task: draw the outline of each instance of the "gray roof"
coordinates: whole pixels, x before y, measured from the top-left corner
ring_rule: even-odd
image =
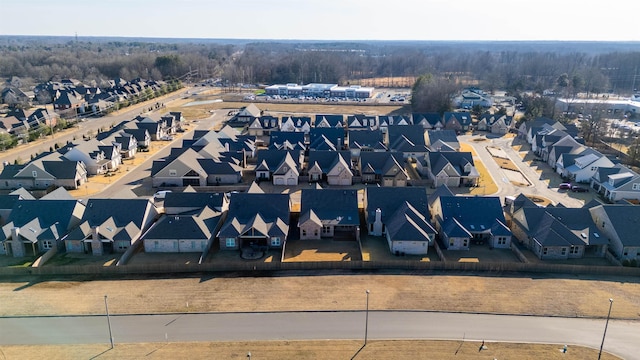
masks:
[[[388,218],[407,202],[419,213],[423,215],[427,218],[430,218],[428,207],[428,200],[426,190],[420,187],[367,187],[365,196],[367,205],[366,209],[368,216],[368,221],[372,223],[375,216],[376,209],[380,208],[382,222],[385,224]]]
[[[437,233],[433,226],[428,222],[426,217],[407,202],[405,200],[393,215],[391,215],[386,223],[386,230],[391,240],[398,241],[406,240],[407,241],[430,241],[429,235],[436,234]]]
[[[173,240],[177,239],[184,240],[198,240],[209,239],[215,235],[214,232],[221,218],[221,213],[206,206],[195,214],[165,215],[145,234],[145,239],[162,239]]]
[[[432,173],[435,175],[441,171],[447,164],[451,164],[456,170],[460,175],[465,175],[468,173],[464,171],[464,167],[468,164],[474,165],[472,153],[468,152],[458,152],[444,151],[442,152],[430,152],[428,155]]]
[[[640,236],[638,236],[638,230],[640,227],[640,206],[634,205],[627,205],[607,204],[602,206],[602,208],[606,213],[611,224],[606,224],[606,226],[614,229],[623,245],[626,247],[636,247],[640,246]]]
[[[85,207],[76,200],[21,200],[16,202],[9,217],[3,229],[5,238],[11,236],[11,228],[21,228],[20,234],[33,242],[35,242],[44,235],[46,238],[45,232],[53,236],[48,239],[54,238],[59,239],[68,231],[73,223],[73,214],[77,206]]]
[[[332,189],[303,189],[301,195],[301,206],[300,213],[304,214],[312,210],[323,223],[327,223],[335,225],[359,225],[358,199],[357,190],[349,189],[350,190]]]
[[[172,193],[167,193],[164,202],[165,209],[170,208],[187,208],[200,209],[206,206],[212,209],[220,211],[222,208],[225,201],[225,193],[200,192],[170,192]]]
[[[487,196],[441,196],[440,201],[442,212],[443,223],[455,218],[467,230],[472,233],[490,231],[497,221],[503,224],[506,222],[499,197]]]
[[[219,235],[221,238],[226,237],[235,237],[251,229],[256,229],[266,235],[273,236],[284,236],[288,233],[290,212],[290,200],[288,194],[234,193],[230,197],[229,209],[225,222],[221,227]]]
[[[338,157],[342,157],[346,164],[351,164],[351,155],[349,151],[338,151],[321,150],[317,151],[313,151],[309,152],[308,165],[309,170],[317,163],[320,168],[321,168],[323,173],[328,173],[339,161]]]
[[[383,139],[383,133],[379,130],[374,130],[370,131],[348,131],[348,141],[350,149],[364,148],[379,149],[386,149]]]

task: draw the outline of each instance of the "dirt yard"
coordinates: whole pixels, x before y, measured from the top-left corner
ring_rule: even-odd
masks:
[[[183,278],[150,276],[126,279],[96,280],[88,278],[50,279],[4,279],[0,286],[0,303],[12,305],[0,307],[0,316],[21,315],[39,315],[102,314],[104,310],[103,296],[108,294],[110,311],[115,314],[176,312],[348,310],[357,310],[362,308],[361,293],[366,289],[371,290],[370,305],[371,310],[394,309],[448,311],[590,317],[602,317],[606,315],[610,298],[616,299],[611,316],[617,318],[640,319],[640,280],[636,278],[599,278],[591,276],[514,275],[502,274],[498,276],[451,275],[446,273],[420,272],[404,275],[386,271],[384,275],[368,275],[340,272],[334,275],[318,275],[317,271],[302,271],[293,276],[283,272],[244,274],[208,274]],[[294,303],[282,299],[298,299]]]
[[[236,342],[153,343],[131,344],[116,344],[113,350],[104,344],[88,345],[24,346],[4,346],[0,348],[4,359],[47,359],[51,360],[82,359],[194,359],[249,359],[248,352],[253,359],[268,360],[293,359],[383,359],[388,360],[418,358],[422,359],[461,360],[490,359],[553,360],[557,359],[570,360],[593,359],[597,358],[598,350],[569,345],[567,353],[562,352],[562,345],[494,343],[486,342],[485,349],[478,351],[482,343],[470,341],[414,341],[394,340],[384,341],[370,340],[361,351],[362,341],[343,340],[337,341],[320,341],[282,341]],[[602,360],[613,360],[619,358],[603,352]]]

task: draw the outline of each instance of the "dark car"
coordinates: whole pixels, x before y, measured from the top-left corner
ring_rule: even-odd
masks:
[[[571,189],[571,191],[576,192],[588,192],[588,189],[584,187],[578,186],[572,186]]]

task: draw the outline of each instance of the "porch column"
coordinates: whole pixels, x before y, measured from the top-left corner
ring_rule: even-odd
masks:
[[[102,243],[100,239],[98,231],[99,231],[99,227],[97,226],[92,228],[91,242],[92,246],[92,255],[98,256],[102,256],[103,254],[103,248]]]
[[[10,244],[13,255],[13,257],[24,257],[25,255],[24,245],[22,242],[19,234],[20,232],[19,228],[15,227],[11,229],[11,240]]]

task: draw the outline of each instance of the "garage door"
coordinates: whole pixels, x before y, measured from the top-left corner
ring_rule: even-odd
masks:
[[[284,185],[284,179],[282,178],[275,178],[275,185]]]
[[[407,186],[406,185],[406,180],[402,179],[400,179],[396,181],[396,186],[401,187]]]
[[[351,185],[351,179],[347,178],[345,179],[340,179],[340,185]]]
[[[387,178],[383,179],[383,186],[387,187],[392,186],[393,186],[393,179],[385,179]]]
[[[296,179],[294,178],[288,178],[287,181],[287,185],[296,185]]]

